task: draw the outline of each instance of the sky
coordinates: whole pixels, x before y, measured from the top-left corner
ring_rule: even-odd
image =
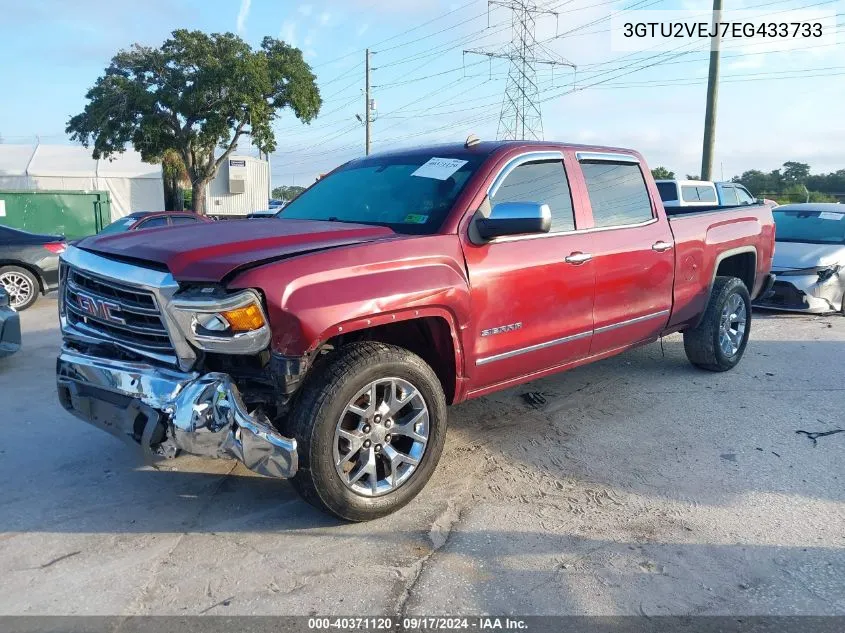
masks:
[[[0,103],[0,133],[5,143],[31,143],[36,135],[45,143],[69,143],[64,131],[67,120],[85,106],[85,94],[117,51],[135,42],[158,46],[176,28],[238,33],[254,46],[267,34],[299,47],[316,75],[324,103],[319,117],[307,126],[284,112],[274,125],[279,150],[271,156],[273,184],[310,184],[317,175],[364,153],[364,129],[355,117],[364,111],[364,49],[370,47],[372,96],[378,107],[372,131],[373,152],[435,142],[463,141],[471,132],[483,139],[496,138],[509,61],[463,53],[469,49],[503,51],[511,37],[509,10],[478,0],[330,0],[294,2],[287,0],[30,0],[5,0],[0,25],[0,80],[7,89]],[[628,147],[642,151],[651,167],[664,165],[680,176],[699,173],[709,54],[703,50],[633,53],[610,50],[610,15],[636,15],[636,9],[696,9],[708,16],[710,0],[536,0],[558,14],[538,16],[536,34],[546,58],[570,62],[576,66],[543,67],[538,76],[545,139]],[[725,45],[718,105],[714,177],[727,179],[748,169],[772,170],[790,159],[808,163],[816,173],[845,169],[845,32],[836,44],[783,52],[755,43]],[[781,18],[784,10],[801,7],[836,10],[843,25],[843,2],[816,0],[726,0],[726,8],[759,8]]]

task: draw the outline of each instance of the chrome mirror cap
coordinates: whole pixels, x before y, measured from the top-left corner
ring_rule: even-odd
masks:
[[[502,236],[538,233],[548,233],[551,228],[551,213],[549,205],[530,202],[506,202],[495,205],[488,218],[478,218],[477,223],[478,234],[484,239],[488,240]]]

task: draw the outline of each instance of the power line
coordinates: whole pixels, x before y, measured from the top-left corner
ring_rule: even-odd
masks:
[[[453,9],[430,20],[390,37],[373,44],[370,48],[374,48],[420,29],[428,25],[438,21],[464,9],[477,2],[477,0],[470,0],[470,1]],[[314,68],[322,67],[364,52],[366,49],[362,48],[345,54],[314,66]]]

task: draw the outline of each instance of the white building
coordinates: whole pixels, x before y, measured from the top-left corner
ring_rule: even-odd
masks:
[[[93,160],[91,150],[77,145],[26,145],[0,144],[0,190],[29,191],[108,191],[111,203],[111,221],[135,211],[155,211],[164,210],[164,192],[161,166],[144,163],[137,152],[129,151],[109,159]]]
[[[206,192],[206,214],[214,216],[244,216],[255,211],[268,209],[270,193],[270,162],[251,156],[231,155],[221,166],[215,179],[208,184]]]

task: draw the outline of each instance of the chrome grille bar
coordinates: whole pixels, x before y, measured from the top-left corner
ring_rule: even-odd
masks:
[[[68,323],[86,336],[117,344],[132,350],[175,356],[175,350],[155,297],[153,293],[126,285],[69,265],[64,275],[63,306]],[[112,320],[100,313],[93,313],[90,309],[90,299],[101,302],[108,302],[114,312]]]

